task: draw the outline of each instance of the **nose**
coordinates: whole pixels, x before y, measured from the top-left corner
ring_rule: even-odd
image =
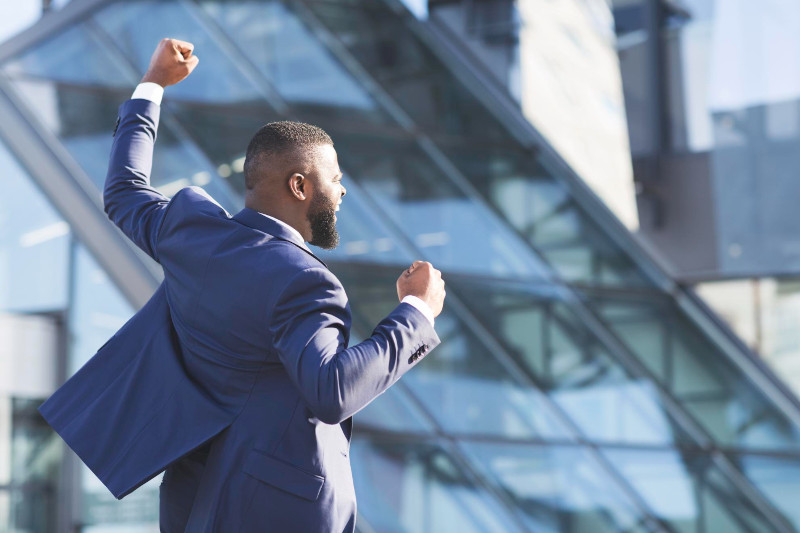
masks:
[[[341,195],[343,198],[346,194],[346,189],[343,185],[341,187],[342,189]]]

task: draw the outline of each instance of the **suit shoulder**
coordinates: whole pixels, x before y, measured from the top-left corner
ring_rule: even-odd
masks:
[[[197,186],[188,186],[178,191],[171,200],[175,207],[180,207],[194,211],[200,211],[206,214],[210,214],[223,217],[230,219],[231,215],[212,197],[201,187]]]

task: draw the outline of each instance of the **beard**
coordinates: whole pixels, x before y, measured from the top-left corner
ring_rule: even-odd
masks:
[[[312,239],[308,242],[311,244],[327,250],[337,247],[339,243],[339,235],[335,225],[335,212],[336,206],[326,197],[320,194],[316,194],[311,202],[307,216],[312,232]]]

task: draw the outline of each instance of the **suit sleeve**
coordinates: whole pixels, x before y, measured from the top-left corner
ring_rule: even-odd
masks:
[[[133,242],[154,259],[158,261],[157,252],[157,237],[170,200],[150,185],[153,152],[160,114],[160,106],[145,99],[131,99],[120,105],[118,120],[111,151],[103,195],[105,212],[109,217]]]
[[[369,338],[347,349],[351,317],[346,295],[338,280],[325,268],[311,268],[298,273],[287,286],[278,300],[270,318],[270,330],[273,344],[285,368],[311,410],[321,422],[331,424],[340,423],[367,405],[392,385],[427,353],[441,342],[430,323],[420,311],[407,303],[401,303],[377,325]]]

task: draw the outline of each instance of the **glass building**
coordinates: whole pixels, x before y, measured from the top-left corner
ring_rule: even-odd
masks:
[[[134,249],[103,214],[101,192],[117,106],[129,97],[159,39],[166,35],[194,42],[201,64],[188,80],[167,90],[155,156],[152,183],[168,195],[187,185],[201,185],[231,213],[242,207],[244,149],[253,133],[265,122],[287,118],[316,123],[332,134],[349,191],[339,218],[341,246],[321,255],[349,291],[356,343],[397,303],[394,283],[399,272],[414,259],[427,259],[443,271],[448,285],[448,300],[436,328],[444,342],[431,357],[355,417],[352,464],[359,502],[359,532],[763,533],[800,531],[797,476],[800,471],[800,403],[714,314],[666,275],[529,122],[509,94],[498,91],[448,37],[395,0],[76,0],[0,47],[0,156],[3,190],[0,196],[0,519],[0,529],[16,532],[63,531],[130,533],[157,531],[158,479],[117,503],[38,417],[34,408],[61,382],[84,363],[149,296],[161,281],[159,266]]]

